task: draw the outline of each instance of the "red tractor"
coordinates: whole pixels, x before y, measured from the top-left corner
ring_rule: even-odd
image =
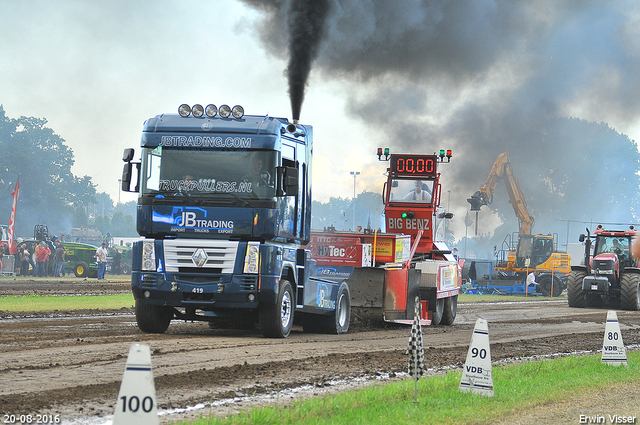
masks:
[[[584,264],[577,266],[572,266],[567,285],[568,301],[570,307],[601,307],[607,301],[613,304],[618,304],[622,309],[635,311],[640,310],[640,275],[639,260],[633,257],[631,251],[631,245],[638,232],[632,226],[627,230],[606,230],[599,224],[593,235],[589,233],[580,235],[580,242],[585,242],[585,253]]]

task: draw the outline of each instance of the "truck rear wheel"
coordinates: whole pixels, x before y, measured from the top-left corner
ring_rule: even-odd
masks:
[[[173,317],[173,313],[171,307],[144,304],[142,301],[137,299],[135,302],[135,312],[137,324],[140,330],[147,333],[164,333],[167,329]]]
[[[620,296],[621,308],[625,310],[637,311],[640,310],[640,275],[638,274],[627,272],[623,274],[621,281],[621,292]]]
[[[434,308],[431,313],[432,313],[431,318],[431,324],[436,326],[441,324],[443,319],[444,311],[445,299],[441,298],[440,299],[436,299],[434,303]]]
[[[457,312],[457,303],[458,295],[450,297],[444,299],[444,309],[441,324],[444,325],[452,325],[455,319]]]
[[[572,270],[569,275],[567,283],[567,291],[568,303],[569,307],[585,308],[586,304],[586,295],[582,288],[583,281],[587,274],[583,271]]]
[[[304,332],[315,333],[338,334],[347,333],[350,325],[351,307],[351,297],[349,287],[347,283],[343,282],[338,291],[335,311],[330,315],[306,315],[303,326]]]
[[[275,304],[269,304],[265,303],[260,305],[259,310],[259,322],[262,332],[265,337],[280,338],[285,338],[289,335],[293,325],[294,307],[294,298],[291,284],[283,278],[280,282],[277,300]]]
[[[338,334],[342,334],[347,333],[350,323],[351,297],[349,288],[346,282],[343,282],[340,286],[337,297],[336,306],[335,310],[331,316],[331,322],[327,328],[327,333]]]

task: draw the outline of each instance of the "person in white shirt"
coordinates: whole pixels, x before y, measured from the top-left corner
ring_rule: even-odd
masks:
[[[527,287],[529,287],[531,285],[537,287],[538,283],[536,281],[536,276],[537,276],[539,272],[536,270],[535,270],[530,273],[529,273],[527,277],[526,282]]]
[[[417,180],[414,185],[414,189],[407,194],[403,199],[408,201],[427,202],[431,202],[431,193],[423,187],[423,181]]]
[[[95,255],[98,263],[98,280],[104,279],[106,268],[108,252],[106,248],[106,243],[103,242],[100,247],[96,251]]]

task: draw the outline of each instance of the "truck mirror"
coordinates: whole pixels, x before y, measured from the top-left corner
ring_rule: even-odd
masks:
[[[130,186],[131,182],[132,170],[132,165],[130,162],[126,162],[123,167],[122,177],[121,182],[121,188],[122,190],[127,192],[131,192]]]
[[[123,154],[123,158],[122,158],[124,162],[129,162],[133,160],[134,154],[134,149],[132,148],[125,148]]]
[[[579,242],[584,242],[586,238],[585,234],[580,234],[579,238]]]
[[[299,189],[298,184],[298,169],[293,167],[285,167],[284,174],[284,179],[283,183],[284,191],[287,195],[292,196],[297,194]]]

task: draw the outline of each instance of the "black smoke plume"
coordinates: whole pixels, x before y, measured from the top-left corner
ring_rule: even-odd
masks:
[[[289,91],[293,120],[299,120],[307,82],[311,70],[312,64],[318,53],[320,43],[325,33],[325,23],[330,7],[329,0],[290,0],[286,8],[288,37],[289,60],[286,72],[288,77]]]
[[[331,0],[331,10],[321,31],[324,36],[313,67],[324,79],[343,82],[349,117],[364,124],[382,140],[388,140],[393,153],[431,153],[446,147],[454,150],[452,163],[443,168],[443,191],[450,191],[451,209],[456,215],[448,228],[456,232],[456,239],[465,234],[464,217],[470,206],[465,200],[482,186],[494,161],[501,152],[508,151],[535,225],[534,233],[560,233],[561,243],[576,242],[579,233],[601,221],[627,223],[640,220],[639,159],[637,145],[617,129],[639,123],[640,61],[640,5],[635,2],[617,2],[449,0]],[[270,53],[282,56],[288,41],[283,24],[288,3],[283,0],[241,0],[264,13],[257,26],[262,43]],[[494,228],[498,250],[505,235],[519,227],[502,183],[496,190],[493,204],[480,212],[479,232],[485,234]]]

